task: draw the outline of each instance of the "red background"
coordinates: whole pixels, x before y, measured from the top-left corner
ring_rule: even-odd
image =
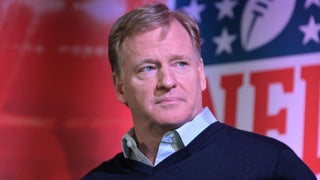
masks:
[[[120,151],[120,140],[122,135],[132,126],[129,111],[116,100],[112,86],[111,75],[107,57],[107,36],[111,23],[103,23],[95,21],[84,11],[74,8],[75,1],[63,1],[63,8],[52,11],[42,11],[36,8],[44,3],[48,4],[55,1],[9,1],[1,0],[0,5],[0,132],[0,179],[78,179],[91,169]],[[127,1],[126,11],[142,4],[140,1]],[[77,1],[82,4],[87,1]]]
[[[79,179],[91,169],[113,156],[120,151],[120,140],[123,135],[132,125],[129,110],[117,101],[113,88],[110,68],[107,57],[107,37],[111,26],[117,17],[132,9],[153,0],[68,0],[0,0],[0,161],[0,179]],[[236,107],[226,109],[226,121],[235,119],[234,111]],[[208,105],[214,111],[208,89],[204,94],[204,105]],[[86,9],[81,8],[85,3],[101,3],[102,9],[95,9],[89,4]],[[226,90],[228,86],[227,81],[233,82],[238,79],[224,79]],[[235,93],[227,96],[234,100]],[[318,161],[310,160],[313,167],[319,167],[312,163]],[[230,98],[226,103],[234,105]],[[312,157],[317,157],[316,152],[312,152]],[[236,124],[233,121],[225,123]],[[305,114],[316,114],[313,112]]]

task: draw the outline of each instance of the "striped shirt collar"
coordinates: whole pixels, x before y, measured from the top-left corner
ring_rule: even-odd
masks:
[[[176,130],[165,133],[160,143],[158,151],[154,165],[150,162],[148,158],[138,149],[137,144],[133,137],[134,137],[134,129],[132,128],[126,133],[122,139],[122,146],[124,157],[130,159],[138,161],[151,166],[155,166],[164,160],[164,159],[173,154],[173,153],[186,146],[211,124],[217,121],[209,109],[207,107],[191,121],[186,123],[182,126]]]

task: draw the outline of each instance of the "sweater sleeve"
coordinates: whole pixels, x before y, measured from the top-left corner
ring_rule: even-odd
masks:
[[[316,180],[316,176],[314,174],[304,162],[290,149],[286,149],[281,151],[280,152],[277,159],[275,160],[274,165],[270,173],[272,178],[277,177],[275,178],[284,179],[305,179]]]

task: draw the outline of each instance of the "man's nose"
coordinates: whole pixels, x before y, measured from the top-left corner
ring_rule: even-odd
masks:
[[[169,90],[175,87],[176,87],[176,78],[174,73],[170,67],[163,66],[159,69],[158,74],[158,86],[157,84],[158,89],[164,89]]]

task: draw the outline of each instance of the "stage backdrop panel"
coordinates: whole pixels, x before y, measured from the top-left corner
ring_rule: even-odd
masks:
[[[115,20],[129,10],[155,0],[76,0],[72,1],[62,0],[0,0],[0,179],[78,179],[94,167],[121,151],[120,142],[122,136],[132,125],[129,109],[117,101],[114,92],[107,55],[107,37],[111,26]],[[161,0],[173,9],[178,9],[190,14],[199,24],[202,36],[202,51],[209,88],[204,92],[204,105],[209,106],[220,121],[245,130],[252,131],[278,139],[289,145],[310,167],[320,177],[320,39],[320,0],[291,0],[283,1],[251,0],[244,1],[236,0]]]

